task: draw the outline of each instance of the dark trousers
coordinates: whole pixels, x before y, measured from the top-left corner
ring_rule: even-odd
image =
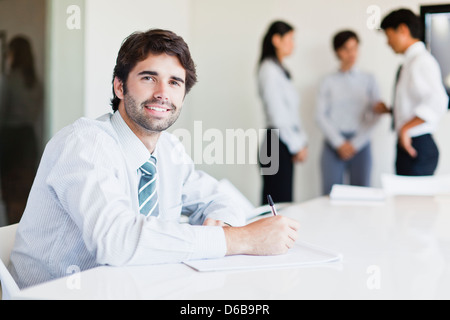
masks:
[[[334,184],[344,184],[344,175],[348,172],[350,185],[359,186],[364,186],[369,187],[371,183],[372,155],[371,150],[371,144],[369,143],[352,158],[348,160],[341,159],[336,150],[330,146],[326,141],[325,143],[321,159],[322,179],[322,191],[323,195],[329,195]]]
[[[396,169],[397,175],[410,176],[429,176],[434,174],[438,164],[439,152],[433,137],[429,134],[424,135],[412,138],[412,145],[417,151],[417,157],[413,158],[399,145],[397,145],[397,152]]]
[[[18,223],[25,209],[29,193],[33,183],[37,168],[38,156],[37,139],[34,130],[31,126],[22,126],[18,127],[3,127],[0,131],[0,169],[2,198],[5,203],[9,224]]]
[[[266,138],[260,150],[259,159],[263,181],[262,205],[269,203],[266,196],[270,194],[274,202],[279,203],[293,201],[293,180],[294,166],[292,157],[286,145],[280,140],[275,132],[268,128]],[[260,160],[269,158],[270,158],[270,162]],[[270,167],[275,170],[266,170]],[[272,145],[276,142],[277,146]]]

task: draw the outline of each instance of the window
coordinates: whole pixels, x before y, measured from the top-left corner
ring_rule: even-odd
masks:
[[[450,16],[450,4],[446,5],[426,6],[421,6],[421,15],[424,27],[424,41],[428,49],[437,60],[440,65],[444,84],[450,97]],[[449,108],[450,110],[450,103]]]

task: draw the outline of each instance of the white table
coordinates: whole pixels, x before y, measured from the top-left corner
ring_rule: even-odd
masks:
[[[326,265],[291,268],[225,272],[200,273],[182,264],[177,264],[121,268],[101,267],[24,290],[17,298],[22,299],[116,299],[229,300],[254,299],[259,300],[290,299],[450,299],[450,199],[427,197],[395,197],[377,205],[359,204],[332,204],[328,198],[320,198],[284,209],[281,214],[297,219],[302,225],[300,233],[302,240],[342,253],[344,257],[343,262]]]

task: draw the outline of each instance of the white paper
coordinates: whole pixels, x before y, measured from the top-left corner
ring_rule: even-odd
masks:
[[[254,207],[252,203],[227,179],[222,179],[219,183],[218,191],[226,194],[233,198],[233,199],[243,210],[246,214],[247,221],[250,221],[256,218],[267,213],[271,213],[271,207],[268,205],[258,207]],[[275,206],[278,212],[282,211],[283,209],[292,205],[292,203],[276,203]]]
[[[383,187],[386,193],[392,195],[401,195],[424,196],[433,196],[450,194],[450,175],[436,176],[425,176],[417,177],[392,175],[384,174],[382,177],[382,181]]]
[[[246,269],[276,268],[297,266],[316,265],[341,261],[343,257],[341,254],[312,245],[305,242],[299,242],[284,255],[268,256],[254,256],[244,255],[228,256],[220,259],[198,260],[183,262],[187,265],[200,272],[224,271]]]
[[[333,185],[332,190],[330,194],[330,199],[337,201],[384,201],[386,197],[384,190],[375,188],[364,187],[344,185]]]

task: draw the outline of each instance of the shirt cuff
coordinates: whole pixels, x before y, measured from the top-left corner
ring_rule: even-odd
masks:
[[[215,220],[219,220],[224,222],[231,226],[236,227],[244,226],[246,223],[246,214],[243,210],[227,208],[227,209],[218,210],[213,213],[207,215],[207,218],[211,218]],[[235,214],[230,214],[230,212],[232,212]]]
[[[308,145],[306,137],[303,135],[302,135],[297,138],[291,139],[290,141],[286,141],[282,139],[284,138],[280,138],[283,143],[287,146],[288,150],[291,155],[295,155],[299,152],[303,150]]]
[[[330,145],[336,150],[342,145],[346,142],[345,138],[340,135],[339,136],[331,137],[330,137],[327,139]]]
[[[431,110],[430,109],[428,106],[424,105],[419,105],[421,106],[417,107],[415,112],[416,116],[425,121],[425,122],[434,123],[438,121],[438,117],[436,113]]]
[[[361,151],[364,147],[366,147],[369,142],[370,144],[370,137],[369,137],[366,135],[356,135],[351,141],[351,142],[353,146],[356,150],[357,152]]]
[[[225,234],[223,228],[221,227],[194,226],[195,238],[196,239],[193,252],[189,260],[208,259],[221,258],[226,255],[227,248]]]

